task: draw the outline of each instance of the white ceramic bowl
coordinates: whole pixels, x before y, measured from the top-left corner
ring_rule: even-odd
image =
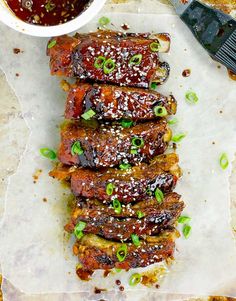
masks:
[[[52,26],[43,26],[27,24],[16,17],[6,5],[4,0],[0,0],[0,20],[7,25],[12,28],[22,33],[34,36],[44,37],[48,37],[57,36],[69,33],[75,31],[83,26],[89,22],[100,10],[103,6],[106,0],[93,0],[89,7],[82,13],[74,19],[66,23],[60,25]]]

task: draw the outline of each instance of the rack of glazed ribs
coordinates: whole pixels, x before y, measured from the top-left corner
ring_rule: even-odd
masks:
[[[160,60],[159,53],[169,52],[170,38],[168,34],[126,33],[100,30],[94,33],[57,37],[49,41],[47,52],[50,58],[51,74],[76,78],[74,85],[64,82],[63,86],[67,93],[65,109],[65,121],[61,128],[61,141],[58,152],[59,163],[49,174],[54,178],[68,182],[75,197],[70,219],[64,229],[75,235],[76,241],[72,250],[79,260],[76,272],[81,279],[88,280],[95,270],[102,269],[107,271],[115,268],[127,270],[131,268],[144,267],[173,257],[176,238],[180,235],[174,226],[184,207],[181,196],[173,191],[182,173],[178,165],[178,156],[174,153],[165,153],[170,142],[172,134],[167,121],[168,116],[176,114],[177,103],[173,96],[164,96],[153,89],[167,80],[170,71],[167,63]]]

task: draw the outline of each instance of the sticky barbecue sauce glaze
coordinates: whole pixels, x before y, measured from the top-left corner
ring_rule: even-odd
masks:
[[[11,10],[18,18],[27,23],[36,25],[47,26],[51,26],[65,23],[75,18],[87,8],[91,1],[92,0],[5,0],[6,3]]]

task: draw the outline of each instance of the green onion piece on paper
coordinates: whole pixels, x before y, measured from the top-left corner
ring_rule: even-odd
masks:
[[[110,183],[109,182],[106,186],[106,191],[107,195],[110,195],[108,196],[112,195],[115,188],[114,184]]]
[[[229,163],[227,154],[226,153],[222,153],[219,160],[220,165],[223,170],[224,170],[228,167]]]
[[[40,151],[41,155],[45,157],[46,158],[50,159],[51,160],[55,160],[57,157],[56,152],[54,150],[47,148],[41,148]]]
[[[77,142],[74,142],[71,148],[71,153],[73,156],[76,155],[82,155],[84,152],[79,141],[75,141]]]
[[[151,51],[156,52],[158,52],[160,49],[160,45],[159,41],[155,41],[157,42],[152,42],[150,45],[150,47]]]
[[[99,25],[104,26],[108,25],[110,23],[110,19],[107,17],[104,16],[100,18],[98,22],[99,22]]]
[[[172,141],[176,143],[178,143],[182,141],[186,136],[186,134],[185,133],[182,133],[178,134],[172,137]]]
[[[178,219],[178,223],[185,224],[189,222],[190,222],[191,218],[187,216],[180,216]]]
[[[135,286],[139,283],[141,282],[142,278],[141,274],[137,273],[136,273],[132,275],[131,275],[129,279],[129,285],[131,286]]]
[[[133,56],[132,56],[130,60],[129,61],[129,65],[140,65],[140,64],[142,60],[142,54],[137,54]]]
[[[186,223],[183,227],[183,231],[182,229],[183,233],[183,234],[186,239],[190,236],[191,230],[191,226],[187,224]]]
[[[123,262],[125,259],[127,255],[128,249],[126,244],[122,244],[117,250],[116,255],[119,261],[119,262]]]
[[[99,56],[95,59],[94,66],[96,69],[102,69],[104,66],[104,64],[106,60],[106,58],[102,56]]]
[[[196,104],[198,101],[199,100],[197,95],[196,93],[192,91],[188,91],[185,95],[185,99],[188,103],[192,104]]]
[[[55,40],[53,40],[49,42],[47,48],[50,49],[54,47],[57,43],[57,41]]]
[[[138,148],[142,148],[144,145],[144,139],[140,137],[135,137],[133,138],[132,138],[131,142],[134,147]]]
[[[114,199],[116,200],[113,200],[113,207],[116,214],[120,214],[122,210],[121,204],[119,200],[118,199]]]
[[[113,72],[116,66],[116,65],[115,61],[110,58],[111,59],[107,59],[104,64],[103,66],[103,70],[105,74],[109,74]]]
[[[158,117],[163,117],[167,116],[168,113],[167,112],[166,108],[162,106],[155,106],[153,110],[154,110],[154,114]]]
[[[131,238],[133,243],[137,248],[140,244],[140,241],[138,235],[134,234],[131,234]]]
[[[82,118],[86,120],[90,120],[95,114],[96,116],[96,112],[91,109],[89,109],[89,110],[85,112],[85,113],[81,115]]]
[[[164,198],[164,195],[162,191],[158,188],[156,188],[155,193],[154,191],[155,197],[156,199],[159,204],[161,204]]]
[[[173,118],[169,120],[168,119],[168,124],[171,125],[177,124],[178,123],[178,119],[177,118]]]

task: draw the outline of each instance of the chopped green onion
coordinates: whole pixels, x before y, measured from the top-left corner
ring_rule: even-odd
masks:
[[[104,64],[103,66],[103,70],[105,74],[109,74],[110,73],[115,69],[116,65],[116,63],[110,58],[111,59],[107,59]]]
[[[137,248],[140,244],[140,241],[138,235],[134,234],[131,234],[131,238],[133,243]]]
[[[162,117],[167,116],[168,113],[167,112],[166,108],[162,106],[155,106],[153,110],[154,110],[154,114],[158,117]]]
[[[192,91],[188,91],[185,95],[185,98],[188,103],[192,104],[196,104],[198,101],[199,100],[197,95],[196,93]]]
[[[156,82],[152,82],[150,86],[152,88],[150,89],[156,90],[158,85]]]
[[[134,137],[135,138],[132,138],[131,142],[133,143],[131,144],[137,148],[142,148],[144,145],[144,139],[140,137]]]
[[[160,44],[157,40],[156,42],[152,42],[150,45],[150,47],[151,51],[156,52],[158,52],[160,48]]]
[[[75,141],[77,142],[74,142],[71,148],[71,153],[73,156],[76,155],[82,155],[84,152],[79,141]]]
[[[132,126],[133,125],[133,121],[132,120],[128,120],[122,119],[121,122],[122,127],[124,128],[128,128]]]
[[[106,60],[106,58],[102,56],[99,56],[95,59],[94,66],[96,69],[102,69]]]
[[[113,200],[113,207],[116,214],[120,214],[122,210],[121,204],[119,200],[118,199],[114,199],[116,200]]]
[[[186,223],[183,227],[183,231],[182,229],[183,233],[183,234],[186,239],[190,236],[191,230],[191,226],[187,224]]]
[[[185,133],[181,133],[179,134],[178,134],[172,137],[172,141],[176,143],[180,142],[181,140],[182,142],[182,138],[183,140],[186,136],[186,134]]]
[[[126,244],[122,244],[118,249],[116,253],[117,259],[118,257],[119,262],[123,262],[125,259],[127,255],[128,249]]]
[[[40,151],[41,155],[51,160],[55,160],[57,156],[55,152],[55,151],[52,150],[48,148],[41,148]]]
[[[144,213],[141,211],[137,211],[137,212],[138,219],[142,219],[140,218],[144,217]]]
[[[119,165],[119,168],[122,170],[126,170],[132,167],[131,166],[130,164],[123,163]]]
[[[229,163],[228,158],[226,153],[222,153],[219,160],[220,165],[223,170],[224,170],[228,167]]]
[[[96,112],[91,109],[89,109],[89,110],[85,112],[85,113],[81,115],[82,118],[86,120],[90,120],[95,114],[96,116]]]
[[[118,273],[122,271],[122,269],[115,268],[115,271]]]
[[[80,222],[75,226],[74,231],[74,233],[77,238],[77,239],[81,239],[82,238],[84,234],[83,233],[84,228],[86,227],[86,223],[82,221],[78,221]]]
[[[107,195],[110,195],[108,196],[112,195],[115,188],[115,187],[112,183],[108,183],[106,186],[106,191]]]
[[[129,279],[129,285],[131,286],[135,286],[139,283],[141,282],[142,278],[141,274],[137,273],[136,273],[132,275],[131,275]]]
[[[155,192],[154,192],[156,200],[157,200],[159,204],[161,204],[164,198],[164,195],[162,191],[158,188],[156,188]]]
[[[173,125],[177,123],[178,121],[178,119],[176,118],[172,118],[174,119],[168,120],[168,124],[171,125]]]
[[[53,10],[56,6],[56,5],[49,0],[44,6],[47,12],[49,12]]]
[[[53,41],[50,41],[47,47],[49,49],[53,48],[57,43],[57,41],[55,40],[51,40]]]
[[[132,56],[130,60],[129,61],[129,65],[139,65],[141,63],[142,59],[142,54],[137,54],[133,56]]]
[[[134,155],[138,153],[137,149],[131,149],[130,154],[133,154]]]
[[[101,26],[104,26],[109,24],[110,23],[110,19],[107,17],[104,16],[100,18],[99,21],[98,21]]]
[[[188,223],[191,219],[190,217],[186,216],[180,216],[178,219],[178,223],[184,224]]]
[[[147,195],[152,196],[152,192],[150,188],[147,188],[146,191]]]

